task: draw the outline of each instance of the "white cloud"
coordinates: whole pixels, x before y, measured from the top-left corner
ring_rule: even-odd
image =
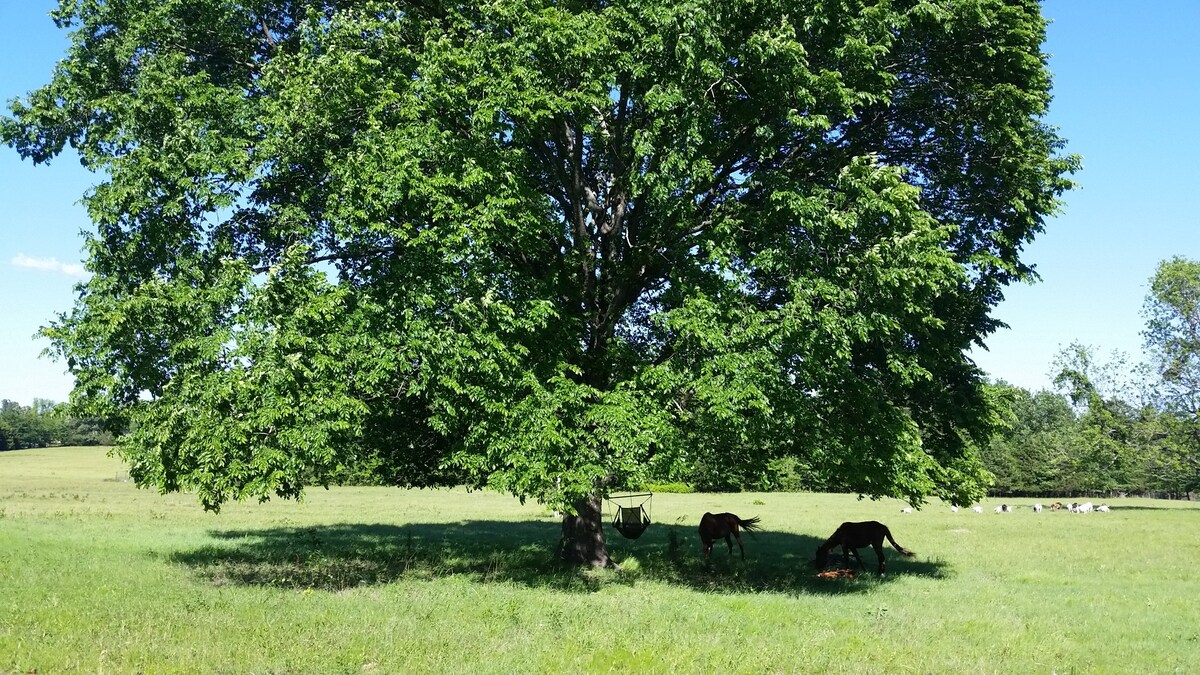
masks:
[[[41,270],[59,273],[71,277],[82,278],[88,275],[82,264],[72,263],[64,263],[53,257],[45,258],[36,258],[22,254],[18,254],[11,259],[11,264],[16,267]]]

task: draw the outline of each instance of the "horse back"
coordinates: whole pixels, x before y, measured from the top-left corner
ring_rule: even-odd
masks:
[[[725,535],[727,533],[722,531],[724,528],[724,520],[719,516],[706,511],[701,518],[698,529],[702,539],[707,540],[714,539]]]
[[[729,534],[737,532],[739,524],[743,525],[748,531],[756,529],[757,519],[751,521],[741,521],[737,515],[728,512],[717,514],[707,512],[702,516],[699,526],[700,536],[714,539],[728,536]]]
[[[843,522],[836,531],[833,538],[837,540],[836,543],[854,548],[861,548],[882,543],[888,531],[888,527],[877,521],[866,521],[862,522]]]

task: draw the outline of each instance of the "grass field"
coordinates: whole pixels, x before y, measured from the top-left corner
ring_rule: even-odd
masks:
[[[218,515],[204,513],[190,495],[163,496],[134,487],[103,449],[61,448],[0,452],[0,673],[402,673],[695,672],[1144,673],[1196,672],[1200,659],[1200,508],[1190,503],[1116,499],[1109,514],[1032,513],[1024,499],[1014,514],[953,512],[938,503],[905,515],[898,501],[858,501],[853,496],[800,494],[655,495],[652,505],[653,526],[635,543],[609,531],[610,551],[625,564],[621,572],[562,569],[551,562],[558,524],[546,509],[492,493],[354,488],[310,491],[303,503],[230,504]],[[904,559],[889,548],[889,575],[845,580],[818,579],[804,563],[842,520],[881,520],[916,558]],[[746,561],[730,560],[720,543],[709,566],[702,563],[694,527],[705,510],[761,516],[766,531],[746,540]]]

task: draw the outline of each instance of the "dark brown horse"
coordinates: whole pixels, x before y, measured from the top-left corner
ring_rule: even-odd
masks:
[[[856,549],[872,545],[876,553],[878,561],[878,574],[882,577],[885,573],[885,560],[882,543],[885,538],[902,555],[912,557],[914,553],[901,547],[893,538],[888,528],[880,522],[874,521],[864,522],[845,522],[840,525],[831,537],[818,548],[813,563],[818,570],[823,570],[828,564],[830,550],[838,546],[842,547],[843,564],[848,565],[850,555],[854,556],[865,571],[865,566]]]
[[[710,559],[714,541],[721,538],[725,539],[731,557],[732,553],[732,542],[731,537],[736,538],[743,560],[745,559],[743,543],[738,529],[743,529],[752,534],[760,530],[758,516],[743,521],[737,515],[730,513],[713,514],[706,512],[702,517],[698,528],[706,559]]]

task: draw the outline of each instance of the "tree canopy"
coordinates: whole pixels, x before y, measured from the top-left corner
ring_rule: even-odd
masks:
[[[752,468],[789,454],[867,495],[971,501],[988,480],[976,450],[997,423],[979,371],[964,353],[999,326],[990,313],[1008,283],[1034,277],[1020,253],[1055,209],[1078,162],[1042,119],[1050,100],[1043,20],[1037,0],[899,0],[887,2],[500,0],[490,2],[338,0],[62,0],[54,18],[73,42],[48,84],[13,103],[0,135],[25,157],[46,162],[70,144],[103,179],[84,199],[95,226],[78,303],[44,330],[78,379],[72,402],[126,430],[118,446],[140,484],[196,491],[206,508],[243,497],[295,496],[345,465],[369,465],[398,485],[482,484],[577,511],[610,488],[701,461]]]

